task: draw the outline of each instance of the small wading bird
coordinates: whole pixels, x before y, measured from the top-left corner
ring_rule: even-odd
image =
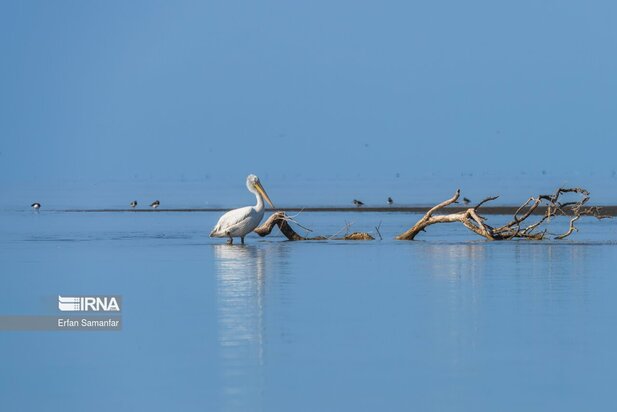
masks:
[[[394,203],[392,198],[390,197],[388,197],[387,202],[387,204],[391,206],[393,203]]]
[[[152,202],[150,206],[155,209],[160,205],[160,201],[158,200],[154,200],[156,201]]]
[[[41,206],[41,204],[37,202],[33,203],[31,206],[34,210],[38,210]]]
[[[244,237],[258,226],[262,219],[264,214],[264,198],[273,208],[274,206],[271,201],[257,176],[251,174],[247,177],[246,182],[247,189],[256,196],[257,202],[255,206],[248,206],[232,210],[221,216],[216,225],[210,233],[210,237],[229,237],[228,243],[232,245],[234,237],[240,237],[242,245],[244,242]]]
[[[358,207],[360,207],[364,205],[364,203],[362,201],[355,199],[353,200],[353,204],[357,206]]]
[[[136,200],[134,200],[130,202],[130,204],[131,208],[135,208],[137,205],[138,204]]]

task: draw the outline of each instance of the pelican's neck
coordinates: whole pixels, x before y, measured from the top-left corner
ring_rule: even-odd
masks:
[[[256,201],[257,201],[255,208],[258,213],[264,211],[264,203],[263,199],[261,195],[255,188],[251,187],[248,187],[249,191],[253,193],[256,197]]]

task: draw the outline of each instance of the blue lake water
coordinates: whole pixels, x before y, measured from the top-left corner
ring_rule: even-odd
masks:
[[[352,230],[374,232],[378,224],[384,240],[361,242],[288,242],[277,232],[266,238],[249,235],[246,245],[227,246],[223,240],[206,237],[219,215],[214,213],[82,213],[15,211],[0,212],[0,315],[56,314],[57,295],[123,295],[123,330],[118,332],[0,332],[0,347],[4,355],[0,372],[0,400],[3,410],[62,410],[81,408],[90,410],[211,411],[419,410],[436,411],[547,411],[613,410],[617,405],[613,385],[617,377],[617,276],[617,222],[581,219],[578,232],[566,241],[526,242],[489,242],[476,238],[458,224],[430,228],[413,242],[392,241],[395,235],[412,225],[419,215],[388,213],[303,213],[297,218],[317,234],[335,234],[348,222]],[[565,229],[567,221],[557,221],[554,231]]]

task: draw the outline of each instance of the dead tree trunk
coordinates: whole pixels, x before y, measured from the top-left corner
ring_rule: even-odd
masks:
[[[582,188],[560,188],[552,195],[541,195],[528,199],[515,213],[512,220],[506,224],[495,228],[486,223],[486,219],[477,213],[483,204],[498,198],[490,197],[483,200],[476,206],[457,213],[436,215],[435,213],[457,201],[460,195],[460,190],[457,190],[451,198],[433,207],[410,229],[396,237],[397,240],[412,240],[422,231],[432,224],[459,222],[475,233],[490,240],[507,240],[517,238],[521,238],[539,240],[544,239],[548,232],[544,229],[540,231],[540,227],[545,223],[549,223],[551,218],[558,215],[571,216],[569,228],[564,234],[554,235],[554,239],[564,239],[578,229],[573,224],[582,216],[593,216],[599,219],[609,217],[600,215],[600,209],[596,207],[584,207],[589,199],[589,192]],[[525,223],[542,203],[546,204],[547,208],[546,212],[537,222],[525,225]],[[565,193],[574,193],[579,195],[580,199],[574,202],[560,203],[559,198]]]
[[[270,234],[274,227],[274,226],[278,226],[280,230],[287,239],[292,241],[303,240],[375,240],[370,234],[363,232],[356,232],[348,234],[343,237],[333,238],[321,236],[313,237],[304,237],[295,232],[288,223],[289,219],[284,212],[280,211],[271,215],[264,223],[254,230],[259,236],[264,237]]]
[[[448,214],[436,214],[451,204],[456,203],[460,195],[460,190],[457,190],[453,196],[431,208],[426,213],[413,227],[396,237],[397,240],[414,240],[417,235],[433,224],[459,222],[472,232],[489,240],[508,240],[518,238],[536,240],[542,240],[549,234],[546,227],[552,218],[558,216],[570,216],[568,231],[560,234],[552,234],[553,239],[564,239],[577,230],[574,223],[583,216],[592,216],[598,219],[610,217],[600,214],[600,207],[585,207],[589,199],[589,192],[582,188],[559,188],[553,195],[541,195],[530,198],[518,208],[509,222],[499,227],[493,227],[486,222],[486,218],[480,215],[478,211],[483,205],[499,197],[489,197],[483,200],[475,206],[459,212]],[[354,232],[341,237],[327,237],[323,236],[305,237],[298,234],[288,222],[296,222],[284,212],[280,211],[271,215],[264,223],[254,230],[259,236],[266,237],[277,226],[286,238],[293,241],[304,240],[374,240],[373,236],[365,232]],[[560,199],[562,195],[567,193],[573,193],[579,196],[579,201],[561,203]],[[539,214],[538,208],[542,205],[546,207],[544,214]],[[530,223],[532,216],[540,216],[537,221]],[[377,232],[381,238],[378,227]]]

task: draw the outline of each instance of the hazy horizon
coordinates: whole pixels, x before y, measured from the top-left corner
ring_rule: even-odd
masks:
[[[526,1],[501,5],[483,1],[418,4],[396,1],[374,4],[345,1],[292,4],[277,1],[251,2],[52,2],[9,2],[2,6],[0,48],[4,57],[0,67],[0,182],[95,181],[145,179],[199,179],[207,177],[240,181],[250,172],[274,176],[306,176],[319,179],[432,175],[456,176],[462,173],[519,175],[522,171],[560,176],[571,172],[611,175],[616,167],[613,160],[617,130],[613,112],[617,104],[617,56],[613,53],[617,32],[614,22],[617,4],[607,1],[590,3]]]

